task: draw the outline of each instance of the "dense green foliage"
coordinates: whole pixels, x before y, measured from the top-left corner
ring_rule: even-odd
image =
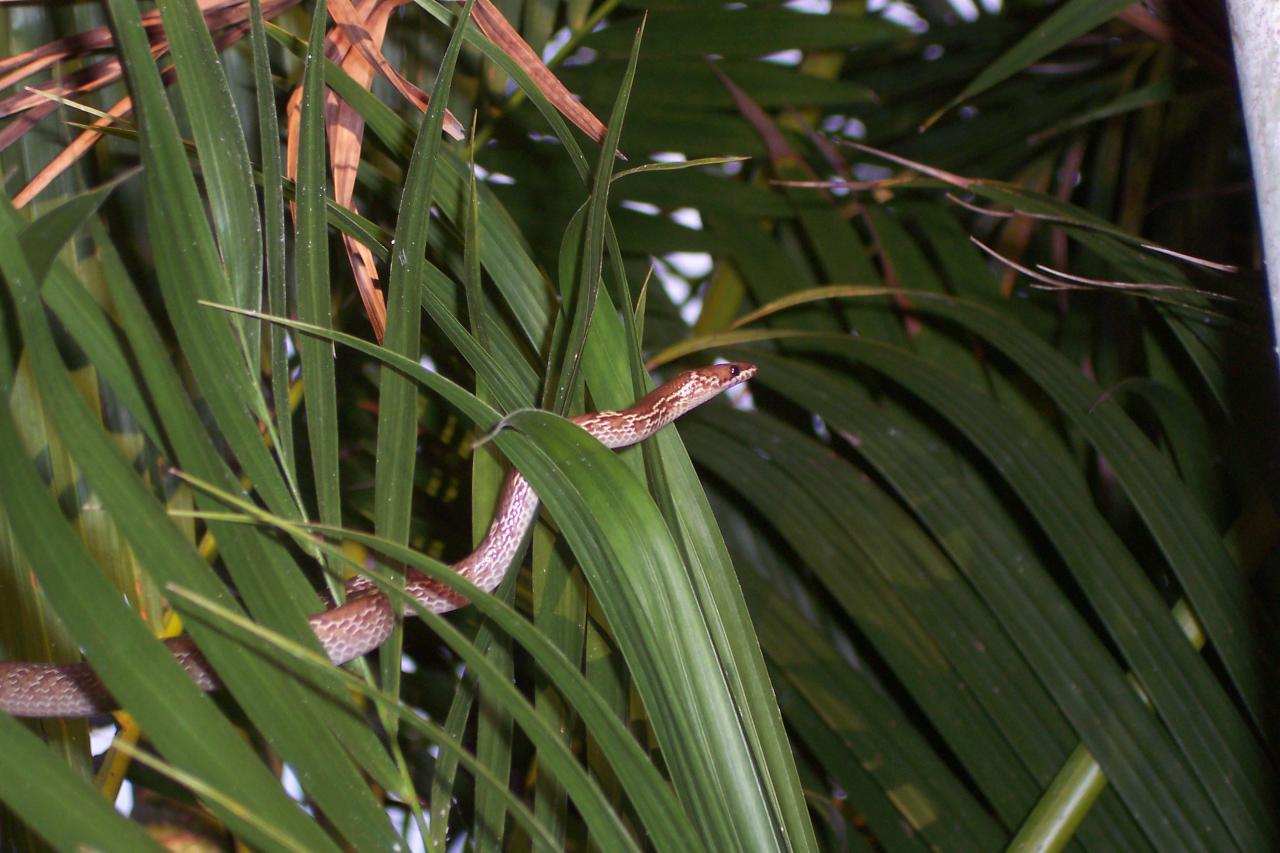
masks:
[[[473,7],[422,0],[393,14],[383,52],[436,99],[419,114],[380,79],[370,94],[322,55],[326,2],[280,12],[219,54],[194,2],[159,0],[180,82],[166,90],[131,0],[7,10],[8,54],[105,22],[117,33],[135,114],[24,210],[7,201],[75,134],[80,115],[64,105],[2,151],[7,194],[0,206],[0,519],[0,658],[90,661],[142,728],[139,748],[118,747],[141,812],[197,803],[252,848],[384,850],[421,831],[430,846],[461,837],[482,848],[715,850],[1274,849],[1272,648],[1272,387],[1246,155],[1233,87],[1203,50],[1195,61],[1113,17],[1124,5],[1073,0],[1053,11],[1025,3],[967,21],[944,2],[881,12],[753,4],[499,3],[536,51],[557,33],[556,73],[610,129],[601,145],[572,130],[515,64],[456,19]],[[443,578],[485,527],[507,462],[528,475],[546,504],[520,572],[456,615],[408,620],[375,660],[339,672],[321,662],[304,620],[346,573],[409,566]],[[104,808],[82,720],[22,726],[0,715],[0,753],[21,760],[23,773],[0,772],[0,847],[140,849],[138,826]],[[614,455],[548,414],[625,407],[670,370],[720,357],[758,363],[749,394],[714,402],[639,448]],[[367,126],[353,213],[335,206],[327,170],[325,85],[352,105]],[[214,699],[197,692],[156,640],[172,606],[227,684]],[[362,241],[379,260],[388,330],[377,345],[337,235]],[[281,180],[285,101],[301,85],[296,183]],[[77,99],[105,108],[127,93],[122,82]],[[462,143],[443,135],[445,103],[469,130]],[[303,791],[290,799],[283,764]]]

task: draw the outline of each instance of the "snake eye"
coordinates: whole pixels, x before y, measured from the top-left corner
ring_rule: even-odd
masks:
[[[739,372],[739,367],[736,365],[729,365],[729,373],[730,377],[734,377],[738,376]]]

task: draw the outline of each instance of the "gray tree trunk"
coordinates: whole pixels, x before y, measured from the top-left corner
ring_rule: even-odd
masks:
[[[1272,0],[1227,0],[1232,38],[1250,150],[1255,189],[1263,239],[1264,260],[1269,291],[1273,326],[1273,344],[1280,339],[1280,236],[1280,4]],[[1280,353],[1274,345],[1272,353]]]

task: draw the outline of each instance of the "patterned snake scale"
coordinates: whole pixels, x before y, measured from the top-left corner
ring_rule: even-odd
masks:
[[[607,447],[618,448],[641,442],[680,416],[756,374],[756,366],[745,363],[727,363],[688,371],[659,387],[628,409],[584,414],[571,419]],[[109,712],[118,706],[87,663],[65,665],[19,662],[0,662],[0,711],[24,717],[83,717]],[[347,602],[309,617],[310,624],[333,664],[340,665],[378,648],[392,632],[395,617],[389,600],[364,579],[358,577],[347,584]],[[537,512],[538,498],[529,483],[513,468],[504,481],[497,512],[481,544],[452,567],[485,592],[492,591],[503,578]],[[465,600],[422,574],[410,571],[404,590],[432,612],[443,613],[467,604]],[[219,688],[219,679],[189,637],[184,636],[165,641],[174,656],[204,691]]]

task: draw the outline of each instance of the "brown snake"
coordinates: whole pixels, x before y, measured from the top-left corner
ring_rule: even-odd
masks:
[[[584,414],[570,419],[608,447],[619,448],[640,442],[680,416],[756,374],[756,366],[745,363],[728,363],[688,371],[659,387],[628,409]],[[20,662],[0,662],[0,711],[24,717],[72,717],[97,715],[117,708],[105,686],[86,663],[63,665]],[[347,602],[309,617],[310,625],[334,665],[341,665],[379,647],[391,633],[396,620],[390,601],[366,580],[358,577],[347,584]],[[528,482],[512,468],[503,484],[497,512],[481,544],[452,567],[482,590],[491,592],[504,577],[536,514],[539,500]],[[410,571],[404,590],[436,614],[446,612],[467,604],[466,600],[424,575]],[[175,657],[202,689],[213,690],[221,686],[217,676],[188,636],[165,641]]]

